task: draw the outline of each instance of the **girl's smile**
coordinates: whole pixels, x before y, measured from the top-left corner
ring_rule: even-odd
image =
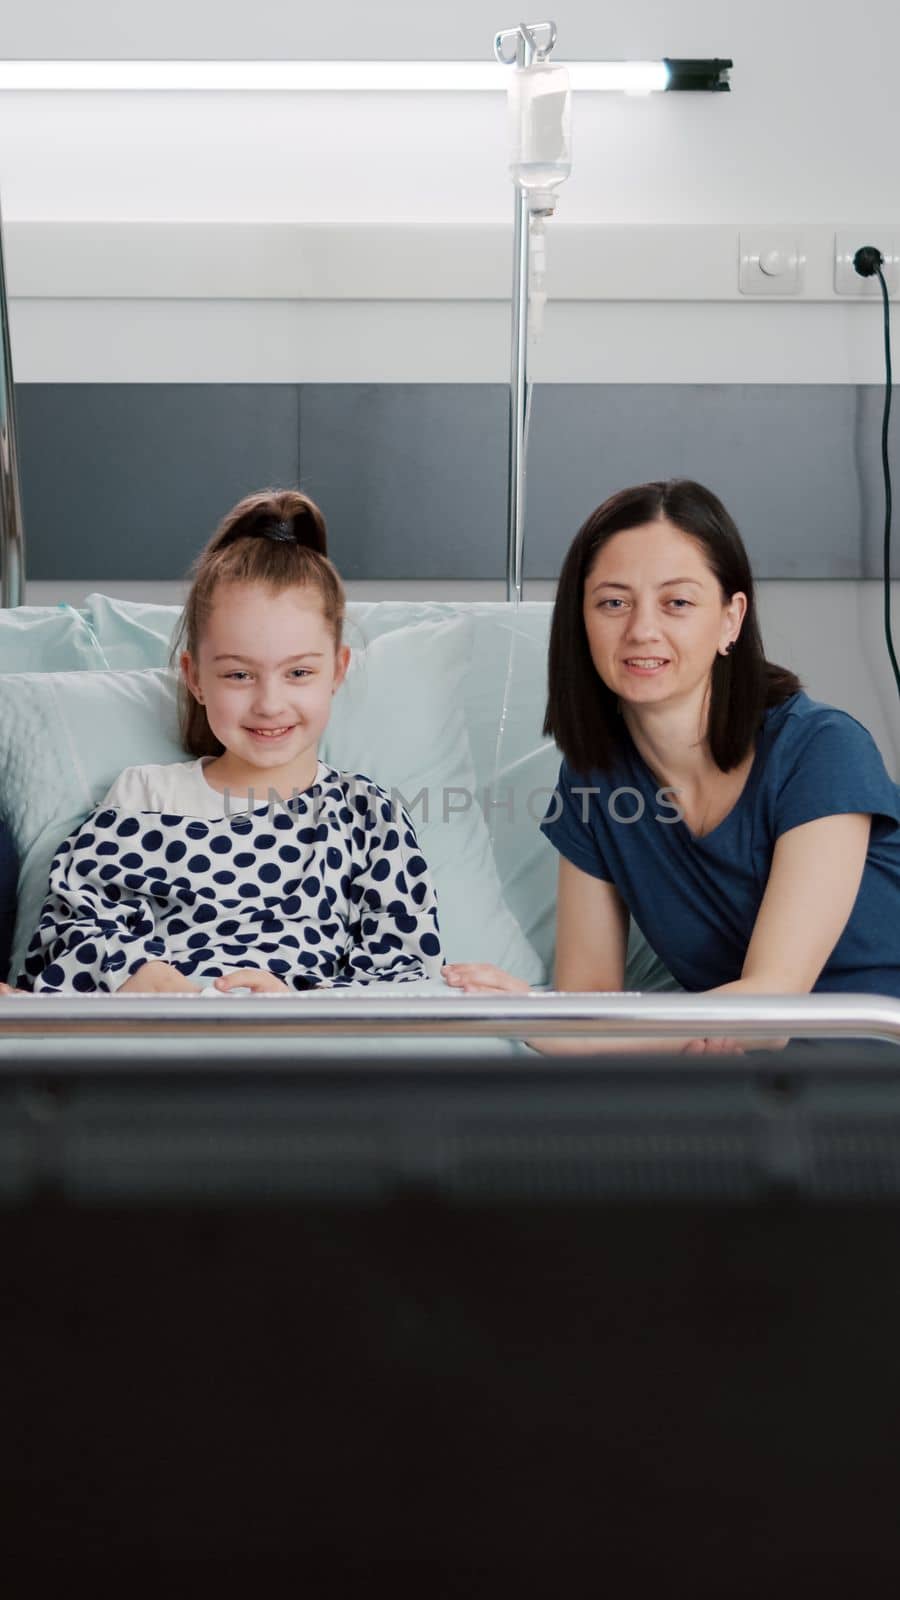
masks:
[[[264,584],[232,582],[220,584],[200,642],[196,663],[186,651],[181,661],[189,687],[204,706],[211,730],[225,752],[206,767],[204,775],[214,788],[242,793],[261,778],[278,789],[307,789],[314,780],[318,761],[318,744],[329,718],[333,693],[344,677],[350,656],[346,646],[336,650],[333,631],[325,616],[319,592],[308,584],[277,591]]]

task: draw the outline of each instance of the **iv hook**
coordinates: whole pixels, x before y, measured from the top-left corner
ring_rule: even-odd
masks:
[[[521,23],[515,28],[499,32],[494,38],[494,52],[498,61],[505,65],[525,65],[534,60],[543,61],[550,55],[557,41],[557,24],[553,21],[532,24]],[[538,35],[542,36],[543,42],[538,43]]]

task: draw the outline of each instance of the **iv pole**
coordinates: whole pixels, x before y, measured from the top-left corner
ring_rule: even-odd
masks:
[[[517,183],[514,202],[514,227],[508,480],[508,518],[506,598],[517,606],[522,598],[527,436],[530,395],[527,368],[528,315],[530,252],[529,208],[525,190]],[[536,24],[520,24],[495,36],[494,52],[498,62],[518,69],[548,57],[557,41],[557,26],[553,21]]]
[[[2,223],[0,218],[0,360],[2,364],[2,381],[0,385],[0,604],[5,608],[25,604],[25,551],[17,459],[14,391],[7,295],[3,259]]]

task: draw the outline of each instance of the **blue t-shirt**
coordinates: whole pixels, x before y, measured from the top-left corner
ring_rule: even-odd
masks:
[[[900,787],[891,780],[870,733],[849,714],[813,701],[802,691],[766,712],[746,785],[732,811],[707,836],[696,838],[678,817],[671,791],[663,791],[622,725],[622,750],[611,772],[578,777],[565,761],[541,829],[561,854],[586,873],[613,883],[652,948],[686,991],[705,991],[739,978],[767,882],[777,837],[794,827],[832,814],[867,813],[872,817],[870,840],[862,880],[850,918],[815,986],[815,991],[877,993],[900,997]]]

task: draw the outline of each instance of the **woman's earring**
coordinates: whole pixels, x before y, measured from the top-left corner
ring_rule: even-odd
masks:
[[[735,646],[735,641],[731,640],[722,652],[724,656],[729,656],[733,653]]]

